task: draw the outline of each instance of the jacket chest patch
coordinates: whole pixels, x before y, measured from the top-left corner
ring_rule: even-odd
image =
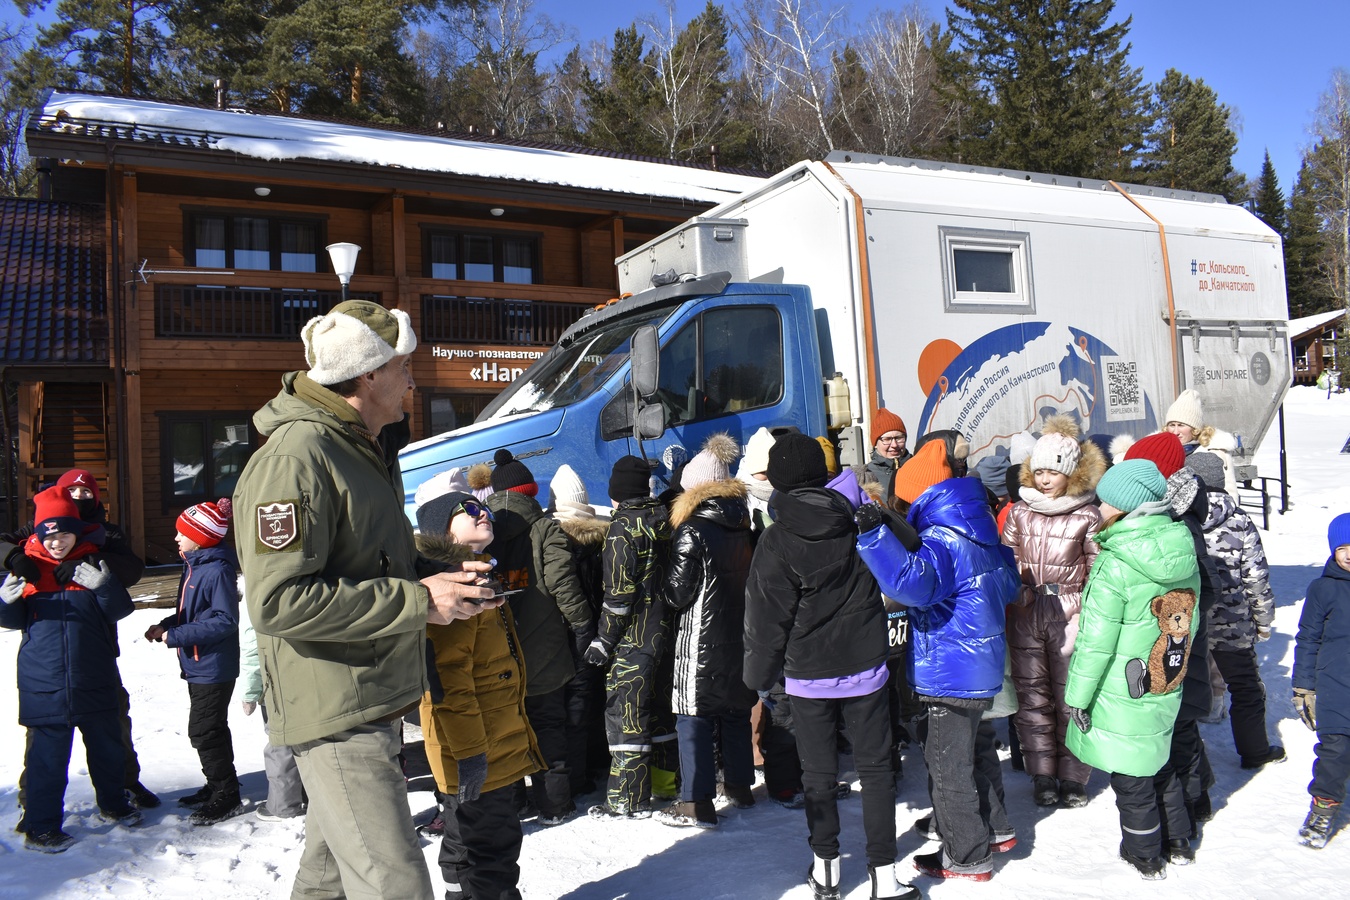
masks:
[[[530,588],[529,570],[526,568],[517,568],[519,569],[499,570],[497,574],[507,590],[522,590]]]
[[[300,550],[300,544],[295,540],[301,535],[296,501],[283,501],[269,504],[259,504],[256,509],[256,530],[259,552],[273,552],[285,550]]]

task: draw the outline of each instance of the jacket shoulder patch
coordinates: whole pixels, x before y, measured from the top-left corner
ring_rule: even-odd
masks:
[[[298,513],[299,502],[292,499],[258,504],[255,511],[256,519],[257,553],[291,552],[301,550],[302,544],[297,540],[301,533],[301,525]]]

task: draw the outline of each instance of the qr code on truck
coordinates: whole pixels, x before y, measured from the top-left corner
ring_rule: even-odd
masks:
[[[1144,415],[1142,390],[1139,381],[1138,363],[1131,361],[1125,361],[1117,357],[1103,357],[1106,376],[1105,385],[1107,396],[1107,421],[1124,421],[1142,419]]]

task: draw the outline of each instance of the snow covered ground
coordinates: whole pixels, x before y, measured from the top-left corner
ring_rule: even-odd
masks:
[[[1275,635],[1260,647],[1272,734],[1287,747],[1290,761],[1253,773],[1240,770],[1227,723],[1202,727],[1219,782],[1212,794],[1217,816],[1205,829],[1194,867],[1170,867],[1166,882],[1145,882],[1116,858],[1119,822],[1106,778],[1098,772],[1089,785],[1092,802],[1082,810],[1045,810],[1033,806],[1028,778],[1005,767],[1008,806],[1020,840],[1015,851],[996,858],[996,877],[986,884],[914,880],[932,898],[1251,898],[1323,898],[1350,895],[1350,829],[1343,829],[1322,852],[1299,847],[1294,836],[1307,808],[1313,737],[1292,715],[1289,679],[1298,614],[1304,590],[1326,560],[1325,526],[1334,515],[1350,509],[1350,456],[1338,452],[1350,434],[1350,394],[1330,397],[1312,388],[1295,388],[1285,403],[1293,509],[1285,516],[1274,515],[1266,541],[1278,603]],[[303,823],[262,823],[249,813],[212,828],[193,828],[172,800],[200,786],[201,774],[186,735],[187,695],[171,652],[138,636],[165,612],[142,609],[122,625],[122,675],[132,693],[132,712],[145,783],[167,799],[135,830],[98,823],[80,745],[74,751],[65,827],[79,842],[66,853],[51,857],[25,850],[12,828],[17,818],[16,787],[22,763],[23,731],[15,723],[14,661],[18,634],[0,633],[0,833],[0,897],[249,898],[287,896],[303,841]],[[762,800],[752,810],[727,810],[717,832],[672,829],[651,820],[619,824],[579,818],[548,831],[526,826],[521,890],[528,900],[630,898],[726,898],[810,900],[803,877],[809,862],[804,815]],[[911,747],[897,807],[899,871],[909,878],[911,856],[925,845],[908,827],[927,810],[921,755]],[[245,718],[235,706],[231,723],[244,790],[254,804],[266,798],[261,758],[264,735],[259,717]],[[845,897],[857,900],[869,897],[857,794],[842,803]],[[1258,458],[1263,474],[1278,474],[1278,442],[1273,428]],[[420,815],[434,803],[428,789],[409,794],[410,811]],[[426,844],[425,855],[440,894],[435,845]]]

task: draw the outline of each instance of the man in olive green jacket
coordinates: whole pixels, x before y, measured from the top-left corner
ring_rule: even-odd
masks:
[[[408,812],[405,781],[398,760],[402,715],[416,707],[426,689],[426,625],[464,618],[501,604],[481,582],[487,564],[466,562],[459,572],[440,572],[419,563],[410,526],[402,511],[403,487],[396,459],[386,459],[377,440],[381,430],[402,421],[404,397],[414,386],[407,366],[416,343],[407,314],[365,301],[348,301],[306,324],[303,335],[309,371],[287,373],[280,393],[253,417],[256,429],[269,439],[243,471],[234,495],[239,558],[245,579],[248,611],[256,632],[272,743],[291,745],[309,799],[305,844],[292,897],[432,897],[430,879]]]

